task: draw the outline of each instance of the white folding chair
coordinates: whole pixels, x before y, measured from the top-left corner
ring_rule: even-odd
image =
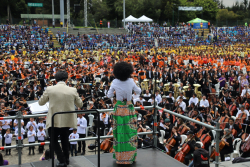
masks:
[[[232,159],[234,154],[237,154],[240,158],[240,150],[239,152],[240,148],[240,145],[242,141],[240,138],[236,138],[235,140],[234,138],[233,145],[234,147],[236,140],[237,142],[234,152],[230,154],[230,157],[232,161]]]
[[[160,138],[159,136],[159,143],[162,144],[163,144],[164,140],[165,132],[164,130],[160,130],[161,136]]]
[[[92,128],[93,123],[94,115],[90,114],[89,116],[88,114],[89,120],[89,126],[87,126],[86,131],[86,137],[88,137],[88,132],[90,128]]]
[[[216,84],[215,83],[216,95],[219,95],[219,90],[220,92],[219,87],[220,89],[220,83]]]
[[[187,136],[185,135],[181,135],[181,144],[179,145],[182,145],[185,141],[187,138]]]

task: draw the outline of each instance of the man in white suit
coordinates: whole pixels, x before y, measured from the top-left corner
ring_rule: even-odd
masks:
[[[66,111],[75,111],[75,105],[80,108],[82,107],[83,103],[76,90],[78,89],[67,86],[65,82],[67,82],[68,76],[68,72],[61,70],[56,73],[55,77],[57,84],[54,86],[49,86],[44,92],[42,96],[39,100],[39,105],[45,105],[49,100],[49,108],[46,121],[46,127],[49,131],[49,134],[51,134],[51,128],[52,124],[51,119],[54,113]],[[67,167],[67,164],[69,164],[69,146],[68,148],[69,140],[69,128],[77,128],[77,116],[76,112],[71,114],[59,114],[54,117],[54,124],[55,130],[54,137],[54,141],[51,141],[52,144],[54,144],[55,152],[57,154],[57,158],[59,162],[56,166],[59,167]],[[58,136],[60,135],[61,142],[62,148],[60,146],[58,142]]]

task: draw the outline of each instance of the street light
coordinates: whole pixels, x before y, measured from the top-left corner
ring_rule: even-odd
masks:
[[[125,28],[125,0],[123,0],[123,14],[124,26],[124,30]]]

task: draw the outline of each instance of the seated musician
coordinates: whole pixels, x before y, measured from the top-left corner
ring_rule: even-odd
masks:
[[[175,102],[175,98],[173,96],[172,92],[170,93],[169,94],[166,98],[171,98],[173,102]]]
[[[186,108],[186,104],[187,103],[183,102],[183,98],[181,97],[180,97],[178,103],[178,104],[182,109],[184,112]]]
[[[233,147],[232,143],[233,141],[233,137],[231,133],[230,129],[226,128],[224,130],[224,134],[221,140],[222,141],[226,144],[225,145],[221,151],[220,152],[221,161],[225,161],[225,155],[228,154],[229,154],[233,152]]]
[[[186,98],[183,93],[184,92],[180,92],[180,94],[177,98],[176,101],[178,101],[181,96],[183,99],[187,99]]]
[[[186,133],[187,137],[183,144],[178,147],[178,149],[181,149],[183,145],[184,147],[187,142],[188,146],[189,144],[190,150],[186,155],[184,160],[184,164],[187,165],[189,164],[189,160],[193,159],[194,146],[196,142],[194,136],[193,138],[194,134],[192,131],[189,131]]]
[[[146,90],[146,94],[145,92],[144,97],[150,97],[151,95],[149,92],[149,90]]]
[[[205,127],[203,127],[203,130],[202,135],[205,134],[209,135],[211,138],[210,142],[206,143],[204,147],[205,149],[205,150],[209,151],[209,147],[211,144],[212,140],[214,140],[214,137],[212,131]],[[205,123],[207,123],[206,121]]]
[[[162,96],[162,100],[158,105],[158,106],[163,108],[166,104],[169,104],[166,98],[168,98],[164,95]]]
[[[239,109],[236,115],[236,119],[238,119],[240,114],[243,113],[245,113],[247,115],[246,120],[248,120],[249,114],[248,109],[247,111],[243,105],[242,107],[241,105],[240,110]]]
[[[245,100],[243,99],[247,99],[247,95],[250,94],[250,89],[248,85],[246,84],[245,83],[244,88],[241,93],[241,97],[244,102]]]
[[[172,147],[171,151],[170,156],[174,158],[175,154],[176,150],[177,151],[181,141],[180,133],[179,135],[177,127],[173,127],[172,130],[172,132],[171,137],[173,134],[173,138],[176,140],[176,144]],[[166,144],[167,140],[164,140],[164,144]],[[169,151],[167,150],[166,150],[167,152]]]
[[[138,100],[142,105],[143,103],[143,102],[147,101],[142,97],[144,96],[140,95],[138,99],[134,99],[134,105]]]
[[[203,95],[202,100],[200,102],[200,107],[209,107],[209,103],[208,100],[207,100],[205,95]]]
[[[141,140],[144,147],[149,147],[153,146],[153,134],[147,134],[145,138],[145,139],[140,138],[140,140]],[[153,130],[149,128],[148,129],[147,127],[146,132],[150,132]]]
[[[191,103],[194,103],[196,107],[199,101],[198,97],[197,99],[195,92],[193,95],[194,96],[190,98],[189,103],[189,107],[190,107]]]
[[[174,126],[175,125],[171,124],[170,119],[167,118],[164,120],[164,124],[162,125],[164,129],[165,133],[165,137],[163,138],[168,139],[170,137],[172,130],[172,129]]]
[[[241,131],[240,130],[238,125],[234,123],[234,119],[233,118],[229,118],[229,122],[227,123],[226,124],[225,128],[228,128],[230,130],[235,129],[237,133]],[[236,136],[237,136],[237,135],[236,134]]]

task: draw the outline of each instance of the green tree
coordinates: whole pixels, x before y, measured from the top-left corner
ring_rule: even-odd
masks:
[[[236,14],[232,11],[228,11],[228,9],[221,9],[217,12],[216,19],[219,21],[234,20],[238,19],[239,15]]]

